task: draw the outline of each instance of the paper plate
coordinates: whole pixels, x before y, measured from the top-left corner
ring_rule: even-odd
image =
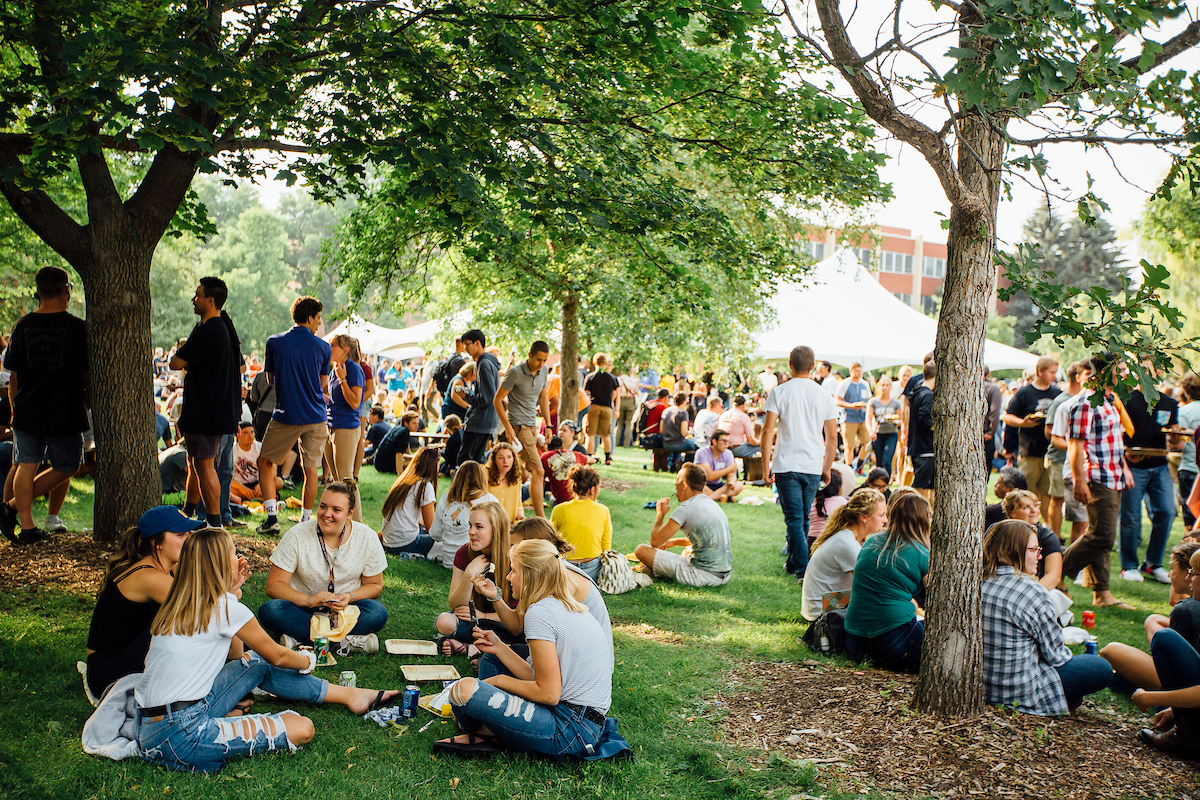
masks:
[[[438,654],[436,643],[431,641],[404,639],[388,639],[384,641],[386,652],[395,655],[417,655],[422,656]]]

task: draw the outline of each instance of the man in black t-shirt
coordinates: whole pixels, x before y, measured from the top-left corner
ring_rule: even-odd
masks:
[[[1124,406],[1135,431],[1132,436],[1125,434],[1126,459],[1133,478],[1133,484],[1120,493],[1119,553],[1122,579],[1138,582],[1148,577],[1161,583],[1171,583],[1163,564],[1167,542],[1176,513],[1175,487],[1165,455],[1138,455],[1131,448],[1167,449],[1167,439],[1161,428],[1176,425],[1178,421],[1178,402],[1162,393],[1151,409],[1141,388],[1132,391]],[[1138,553],[1141,541],[1143,498],[1150,514],[1151,532],[1144,561],[1139,562]]]
[[[605,353],[596,353],[593,359],[596,370],[588,375],[582,384],[591,401],[587,417],[587,447],[589,455],[595,453],[597,438],[601,440],[605,455],[605,465],[612,463],[612,430],[614,401],[619,387],[619,382],[607,369],[610,361]]]
[[[202,498],[209,526],[221,527],[221,489],[216,463],[224,436],[236,434],[241,411],[240,354],[235,346],[236,336],[227,315],[221,311],[229,293],[225,284],[220,278],[206,277],[201,279],[193,299],[194,312],[201,317],[185,344],[177,350],[170,363],[172,369],[185,370],[183,405],[178,426],[187,444],[189,471],[185,514],[191,517]]]
[[[381,406],[376,405],[372,407],[369,413],[369,421],[370,425],[365,435],[366,443],[364,453],[364,459],[366,463],[372,463],[377,448],[392,427],[384,420],[385,412]]]
[[[1053,400],[1062,392],[1054,383],[1060,363],[1052,356],[1043,356],[1037,360],[1034,380],[1019,389],[1011,399],[1003,417],[1005,424],[1019,429],[1018,466],[1026,477],[1030,490],[1038,494],[1040,505],[1040,517],[1044,525],[1049,523],[1050,497],[1050,474],[1045,460],[1050,441],[1044,432],[1047,424],[1046,413]]]
[[[17,322],[4,357],[4,368],[11,373],[9,384],[15,452],[14,497],[7,503],[0,503],[0,532],[16,544],[30,544],[46,537],[46,532],[35,525],[32,514],[32,499],[47,493],[70,478],[82,463],[83,433],[90,427],[87,415],[88,351],[85,321],[68,313],[72,287],[67,272],[57,267],[45,267],[36,274],[38,308]],[[50,462],[50,469],[37,473],[44,460]],[[16,532],[18,521],[22,530]]]

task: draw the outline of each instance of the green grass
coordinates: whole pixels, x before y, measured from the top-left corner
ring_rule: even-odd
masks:
[[[297,753],[258,757],[238,762],[212,777],[174,774],[133,760],[115,762],[82,754],[78,736],[90,712],[73,665],[82,657],[93,598],[44,587],[27,585],[0,600],[0,791],[4,798],[239,798],[333,798],[368,794],[381,797],[642,798],[656,797],[733,798],[824,793],[814,768],[726,744],[712,697],[726,686],[728,673],[742,660],[797,661],[812,656],[796,639],[803,631],[799,587],[782,571],[783,520],[767,489],[749,489],[767,501],[762,507],[726,506],[734,536],[734,577],[727,586],[700,590],[664,583],[606,599],[615,630],[616,658],[612,711],[634,751],[635,761],[561,765],[515,754],[478,762],[445,761],[430,756],[432,742],[451,733],[452,723],[435,722],[423,733],[417,730],[432,718],[424,713],[400,734],[389,733],[338,708],[302,708],[316,725],[316,739]],[[391,615],[381,638],[433,638],[433,617],[445,607],[450,573],[433,564],[390,560],[383,598]],[[644,469],[644,452],[623,449],[603,475],[636,485],[622,495],[602,489],[600,500],[612,509],[615,548],[626,552],[647,539],[653,514],[642,505],[672,492],[671,479]],[[1102,643],[1117,639],[1146,648],[1141,622],[1149,612],[1168,613],[1166,588],[1153,583],[1129,584],[1116,580],[1113,590],[1137,611],[1098,610],[1096,632]],[[321,676],[334,678],[342,667],[357,671],[359,686],[400,687],[402,659],[382,654],[348,658]],[[376,527],[389,480],[365,467],[362,484],[366,521]],[[62,517],[74,528],[91,527],[91,483],[82,480],[74,488]],[[248,582],[245,600],[252,609],[262,602],[263,574]],[[1090,593],[1072,587],[1077,612],[1090,605]],[[1132,709],[1127,700],[1104,693],[1099,702]],[[280,710],[282,704],[261,702],[255,710]],[[469,674],[466,659],[456,659],[460,673]]]

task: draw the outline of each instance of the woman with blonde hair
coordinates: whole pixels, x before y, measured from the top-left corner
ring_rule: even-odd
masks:
[[[143,673],[135,688],[138,742],[142,759],[179,771],[216,772],[229,761],[263,752],[294,749],[314,738],[313,722],[293,711],[225,718],[239,701],[258,687],[287,700],[342,704],[358,715],[391,701],[399,693],[337,686],[310,675],[317,659],[311,650],[295,652],[275,643],[232,592],[239,583],[239,560],[231,536],[221,528],[209,528],[192,533],[182,547],[174,582],[151,627],[152,638]]]
[[[612,523],[609,508],[597,502],[601,479],[599,473],[594,467],[577,464],[569,469],[567,481],[574,499],[555,505],[551,515],[551,523],[574,548],[570,561],[594,581],[599,578],[600,556],[612,546]]]
[[[392,485],[382,507],[383,524],[379,535],[387,554],[420,557],[426,557],[435,542],[428,532],[434,522],[437,483],[439,471],[440,455],[437,448],[422,446]]]
[[[522,486],[524,479],[520,462],[515,449],[512,444],[505,442],[498,442],[492,449],[488,457],[486,465],[488,480],[487,490],[497,498],[508,514],[511,524],[524,518],[522,506]]]
[[[828,519],[822,532],[810,548],[810,561],[803,580],[802,599],[802,616],[809,621],[815,620],[823,611],[822,599],[827,593],[847,591],[852,588],[855,565],[863,542],[870,536],[881,530],[887,521],[886,503],[882,494],[874,489],[864,488],[855,492],[846,503],[835,509]]]
[[[451,687],[450,700],[456,719],[466,735],[437,742],[433,752],[467,756],[487,755],[503,748],[541,754],[559,759],[568,756],[591,760],[628,753],[628,745],[616,732],[616,723],[606,717],[611,701],[614,656],[611,636],[574,596],[569,571],[554,543],[531,539],[512,547],[512,565],[506,577],[512,595],[520,597],[518,608],[531,654],[527,662],[490,631],[477,628],[474,632],[476,646],[486,654],[494,654],[510,674],[497,674],[485,681],[465,677]]]
[[[360,410],[364,394],[365,376],[360,364],[351,355],[357,344],[353,338],[344,334],[333,336],[330,343],[333,374],[330,382],[327,414],[330,434],[324,455],[332,470],[334,481],[354,480],[355,462],[362,433]],[[355,485],[354,520],[362,520],[358,490]]]
[[[1006,518],[1019,520],[1035,525],[1040,550],[1035,575],[1041,584],[1050,590],[1054,590],[1062,583],[1062,544],[1057,535],[1041,524],[1039,519],[1040,503],[1036,494],[1028,490],[1015,489],[1008,492],[1001,503]]]
[[[435,621],[440,635],[439,648],[443,655],[471,655],[472,629],[469,602],[475,602],[479,624],[488,629],[499,629],[505,641],[520,641],[520,628],[510,629],[505,626],[494,606],[506,604],[511,608],[516,607],[516,600],[507,590],[497,595],[484,595],[474,587],[475,577],[490,573],[498,576],[507,574],[510,542],[510,525],[507,513],[497,502],[481,502],[471,508],[469,515],[469,541],[460,547],[454,555],[452,581],[448,596],[450,611],[441,613]]]
[[[434,543],[426,555],[429,560],[439,561],[447,569],[453,568],[455,558],[460,548],[468,543],[470,510],[473,506],[485,502],[498,503],[497,497],[487,492],[487,475],[483,465],[473,461],[467,461],[458,468],[448,490],[437,503],[429,531]]]
[[[1012,519],[992,525],[983,542],[984,578],[981,588],[984,663],[983,674],[986,702],[1014,708],[1020,712],[1046,716],[1074,712],[1086,695],[1108,687],[1114,670],[1099,655],[1073,655],[1063,642],[1063,632],[1057,620],[1058,613],[1047,589],[1034,578],[1040,550],[1036,528],[1028,522]]]

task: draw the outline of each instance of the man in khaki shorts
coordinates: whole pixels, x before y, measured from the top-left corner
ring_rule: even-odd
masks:
[[[519,444],[519,455],[530,475],[530,494],[535,514],[545,519],[544,500],[544,471],[537,446],[537,411],[541,411],[543,419],[550,420],[547,384],[548,369],[545,365],[549,354],[549,346],[545,341],[537,340],[531,345],[527,360],[515,365],[507,371],[494,398],[493,405],[510,442]]]
[[[675,481],[676,497],[680,505],[672,512],[667,497],[656,502],[656,516],[651,532],[650,543],[639,545],[634,552],[647,571],[659,578],[668,578],[682,584],[699,587],[724,585],[731,576],[731,535],[727,517],[719,505],[705,494],[706,474],[702,466],[687,462],[679,471]],[[669,548],[684,546],[682,554],[672,553]]]
[[[322,323],[323,304],[314,297],[300,297],[291,305],[295,326],[286,332],[269,337],[266,347],[264,365],[268,383],[275,388],[276,406],[263,438],[259,459],[260,484],[262,488],[267,519],[259,528],[260,533],[279,534],[275,480],[276,465],[282,463],[288,452],[298,441],[304,476],[301,521],[306,521],[311,515],[317,492],[317,475],[328,436],[327,403],[331,346],[316,335]]]
[[[1029,489],[1038,493],[1041,509],[1041,518],[1044,524],[1050,525],[1050,472],[1046,465],[1046,456],[1050,441],[1044,432],[1048,421],[1046,415],[1052,402],[1062,392],[1054,383],[1059,366],[1058,360],[1051,356],[1043,356],[1037,361],[1034,379],[1019,389],[1010,400],[1003,417],[1005,424],[1017,429],[1019,434],[1019,447],[1018,466],[1027,479]]]
[[[601,442],[605,455],[605,465],[612,464],[613,435],[613,410],[619,389],[619,381],[607,371],[610,361],[606,353],[596,353],[593,359],[596,369],[585,378],[583,388],[590,398],[591,402],[587,417],[587,447],[589,455],[595,454],[597,439]]]

